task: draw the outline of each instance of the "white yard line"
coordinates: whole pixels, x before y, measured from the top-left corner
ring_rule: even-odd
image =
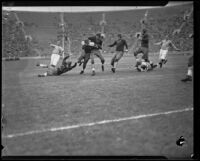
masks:
[[[110,120],[104,120],[95,122],[85,123],[73,125],[58,127],[57,127],[46,129],[39,130],[29,131],[22,133],[11,134],[4,136],[1,137],[4,138],[14,138],[22,136],[32,135],[46,132],[50,132],[61,131],[73,129],[78,128],[84,127],[88,127],[93,126],[106,124],[110,123],[119,122],[130,120],[136,120],[138,119],[151,117],[163,115],[168,115],[176,113],[186,112],[189,111],[193,111],[193,108],[186,108],[184,109],[175,110],[169,111],[156,113],[150,114],[146,114],[135,116],[133,116],[121,118]]]

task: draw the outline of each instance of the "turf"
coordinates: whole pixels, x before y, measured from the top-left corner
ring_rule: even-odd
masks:
[[[36,67],[37,62],[48,63],[50,60],[38,60],[2,61],[2,111],[5,119],[5,123],[2,134],[4,136],[38,130],[88,123],[105,120],[109,120],[145,114],[150,114],[193,107],[193,82],[184,83],[180,81],[185,75],[187,71],[187,63],[189,55],[169,55],[167,64],[162,69],[158,68],[150,72],[138,72],[133,69],[136,60],[131,56],[125,56],[120,60],[117,71],[114,75],[110,69],[111,56],[105,56],[106,61],[104,73],[101,70],[100,61],[95,58],[96,66],[96,76],[91,76],[90,61],[84,75],[80,75],[81,67],[77,66],[76,68],[69,72],[60,76],[54,76],[42,78],[38,78],[37,75],[47,71],[43,68]],[[64,155],[68,156],[75,155],[136,155],[162,155],[168,158],[189,158],[193,151],[193,111],[177,113],[170,114],[112,123],[51,132],[51,131],[9,138],[3,138],[2,141],[5,148],[2,153],[3,156],[22,155]],[[188,142],[182,146],[177,146],[176,141],[180,136],[184,136]],[[157,56],[150,56],[151,60],[158,62]]]

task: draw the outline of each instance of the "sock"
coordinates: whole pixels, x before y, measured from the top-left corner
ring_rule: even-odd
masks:
[[[95,68],[92,68],[92,71],[95,71]]]
[[[47,72],[43,74],[45,75],[43,76],[47,76]]]
[[[48,67],[48,65],[44,64],[39,64],[40,67]]]
[[[114,68],[117,68],[118,63],[117,61],[114,65]]]
[[[192,69],[189,68],[187,74],[188,76],[192,77]]]

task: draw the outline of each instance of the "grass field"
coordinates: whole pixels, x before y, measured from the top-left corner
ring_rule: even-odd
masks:
[[[2,153],[3,156],[36,155],[64,155],[68,156],[75,155],[106,155],[151,156],[162,155],[168,158],[189,158],[193,151],[193,82],[184,83],[180,81],[186,75],[188,55],[169,55],[167,64],[162,69],[158,68],[150,72],[138,72],[133,69],[136,60],[131,56],[124,56],[119,63],[116,74],[111,73],[110,66],[111,56],[105,56],[106,62],[105,71],[101,73],[100,61],[96,58],[96,76],[91,77],[90,62],[84,75],[79,74],[81,67],[77,67],[73,70],[63,75],[42,78],[38,78],[37,75],[46,71],[47,69],[36,67],[37,62],[46,63],[50,60],[38,60],[2,61],[2,99],[3,113],[5,120],[5,124],[2,133],[2,142],[5,147]],[[184,136],[187,143],[182,146],[177,146],[176,141],[180,136]],[[150,56],[151,60],[158,61],[157,56]]]

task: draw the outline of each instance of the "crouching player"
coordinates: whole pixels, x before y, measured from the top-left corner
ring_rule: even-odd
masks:
[[[68,56],[67,56],[63,59],[62,64],[60,67],[56,68],[54,66],[50,66],[48,70],[48,71],[43,74],[39,74],[38,77],[54,76],[57,76],[67,72],[71,70],[76,67],[77,63],[73,63],[75,64],[73,66],[71,61],[65,61],[70,57]]]
[[[157,67],[158,66],[151,61],[145,61],[145,59],[143,59],[143,53],[137,53],[139,54],[135,55],[136,59],[136,65],[137,63],[136,69],[140,72],[145,72],[150,71]]]

